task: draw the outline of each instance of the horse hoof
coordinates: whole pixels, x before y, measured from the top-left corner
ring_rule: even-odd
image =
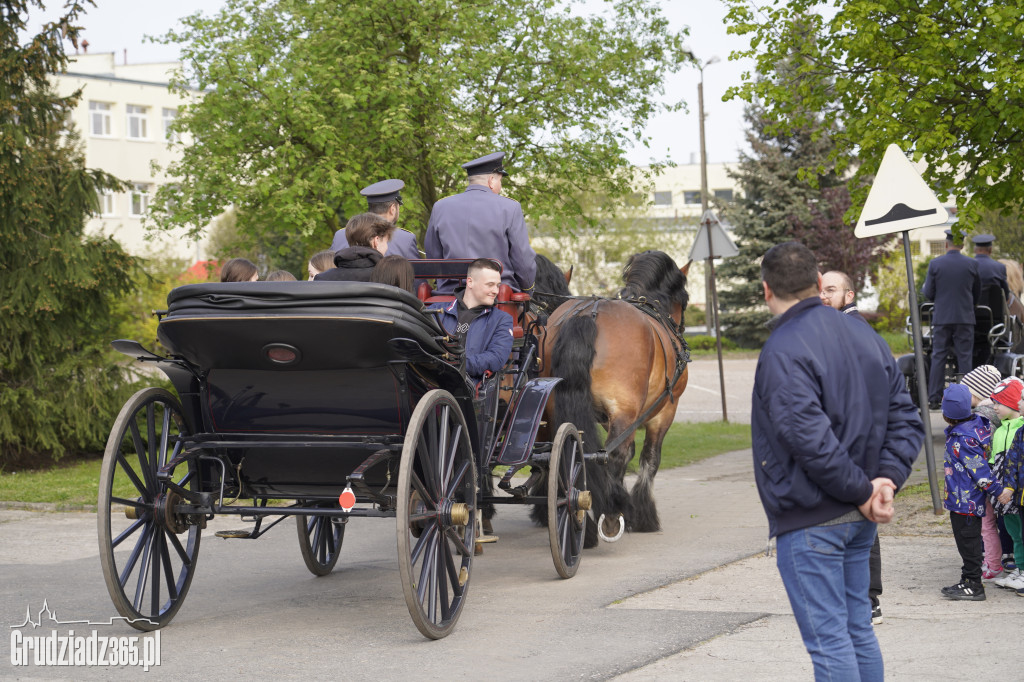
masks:
[[[621,514],[617,516],[619,525],[617,533],[612,536],[605,535],[604,526],[606,519],[605,515],[603,513],[599,518],[597,524],[597,529],[600,539],[610,543],[619,540],[622,536],[625,530],[625,525],[624,518]]]

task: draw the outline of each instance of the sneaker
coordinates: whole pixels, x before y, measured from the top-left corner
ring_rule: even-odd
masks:
[[[943,595],[952,600],[985,601],[986,597],[984,588],[980,583],[964,581],[948,588],[943,588]]]
[[[1018,596],[1024,597],[1024,588],[1020,588],[1022,589],[1018,589],[1015,591]]]
[[[1019,569],[1014,569],[1006,574],[1003,578],[1000,578],[993,581],[993,584],[1000,588],[1016,590],[1019,589],[1024,588],[1024,573]]]
[[[1017,568],[1013,554],[1002,554],[1002,563],[1004,570],[1011,571]]]
[[[1001,565],[995,568],[990,568],[986,564],[982,573],[982,580],[991,580],[1000,576],[1003,572],[1003,568]]]
[[[880,606],[874,606],[872,610],[871,621],[872,625],[878,625],[883,623],[882,612]]]

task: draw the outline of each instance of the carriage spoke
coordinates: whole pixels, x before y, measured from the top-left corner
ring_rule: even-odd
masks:
[[[139,462],[140,468],[145,483],[141,490],[145,493],[157,490],[155,484],[151,479],[146,458],[146,447],[142,439],[137,423],[133,420],[129,424],[131,434],[136,456]],[[135,472],[125,460],[125,467],[126,471]],[[119,459],[123,460],[123,455],[119,455]]]
[[[464,461],[451,482],[444,491],[444,500],[454,496],[456,492],[462,485],[467,473],[470,469],[470,461]]]
[[[411,553],[411,562],[409,563],[415,564],[419,559],[424,550],[426,549],[431,539],[433,538],[437,531],[437,524],[432,524],[428,527],[427,527],[421,535]]]
[[[117,453],[117,460],[126,475],[138,491],[143,498],[151,498],[152,496],[144,483],[138,477],[136,473],[128,463],[123,453]]]
[[[433,504],[435,509],[440,501],[440,497],[428,493],[424,484],[416,473],[414,471],[411,476],[411,487],[421,496],[421,500],[425,503]]]
[[[432,491],[438,491],[432,484],[436,477],[435,471],[436,467],[435,459],[432,455],[428,437],[421,433],[418,439],[417,446],[417,453],[423,453],[421,457],[416,458],[421,464],[425,481],[421,481],[421,485],[425,487],[429,485]],[[440,496],[432,492],[424,498],[435,502]]]
[[[111,503],[123,504],[128,507],[132,507],[138,510],[146,510],[146,504],[136,500],[131,500],[112,496],[110,499]]]
[[[313,537],[311,543],[312,548],[316,556],[320,556],[322,547],[323,537],[323,528],[319,517],[313,516]]]
[[[160,576],[163,558],[165,554],[165,544],[163,540],[164,537],[162,532],[157,532],[154,536],[152,553],[151,558],[151,614],[155,615],[159,615],[160,611],[160,593],[161,583]]]
[[[169,531],[164,531],[165,534],[162,543],[162,548],[161,555],[163,563],[164,574],[168,597],[171,601],[176,600],[178,596],[174,573],[167,541],[168,538],[175,538]]]
[[[444,564],[447,563],[447,553],[448,547],[447,542],[442,541],[439,546],[437,560],[438,564],[435,568],[435,579],[437,586],[437,597],[441,612],[441,623],[450,617],[449,581],[446,578],[446,573]],[[457,578],[454,583],[457,584]]]
[[[158,468],[161,468],[167,464],[168,442],[170,428],[171,412],[165,408],[163,411],[162,418],[160,439]]]
[[[455,528],[450,527],[444,530],[446,535],[456,546],[456,550],[464,555],[471,555],[473,550],[465,543],[464,539],[460,536]]]
[[[191,566],[192,561],[185,549],[181,544],[176,535],[168,533],[167,537],[170,541],[185,567]]]
[[[157,441],[155,415],[155,404],[149,403],[146,407],[147,443],[148,449],[147,454],[147,464],[144,473],[149,475],[148,481],[154,490],[159,490],[153,475],[158,465]]]
[[[450,465],[450,455],[448,451],[450,419],[450,408],[446,405],[441,408],[440,431],[437,442],[438,468],[437,490],[440,492],[444,490]]]
[[[436,534],[436,527],[430,529],[429,538],[426,533],[416,548],[421,550],[418,554],[423,554],[423,560],[420,566],[420,574],[417,583],[417,592],[420,603],[423,603],[425,596],[425,592],[428,588],[429,580],[430,558],[432,556],[435,544]],[[412,563],[415,564],[417,560],[415,557]]]
[[[146,526],[148,519],[140,518],[119,534],[111,543],[111,549],[116,548],[122,541],[126,539],[141,527]]]
[[[147,582],[149,575],[149,565],[152,549],[154,542],[154,534],[150,531],[147,535],[145,546],[143,550],[139,569],[135,596],[133,602],[133,607],[137,612],[141,608]]]

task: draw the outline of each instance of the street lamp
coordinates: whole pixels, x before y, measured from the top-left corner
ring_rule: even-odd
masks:
[[[706,62],[702,63],[694,57],[694,61],[700,73],[700,80],[698,84],[698,101],[701,175],[701,193],[702,215],[706,214],[709,208],[709,200],[707,178],[707,165],[705,139],[705,117],[703,99],[703,72],[705,68],[720,61],[717,56],[713,56]],[[706,329],[710,332],[713,323],[712,312],[713,301],[711,291],[711,272],[709,267],[705,272],[705,313]]]

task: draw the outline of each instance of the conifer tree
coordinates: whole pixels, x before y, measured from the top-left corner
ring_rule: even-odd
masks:
[[[76,22],[83,10],[82,2],[68,2],[63,16],[22,45],[18,34],[26,29],[29,6],[39,6],[38,1],[0,0],[0,271],[0,467],[21,460],[40,464],[73,451],[101,449],[127,386],[124,370],[114,362],[108,345],[116,326],[113,302],[130,291],[134,262],[113,239],[84,236],[84,222],[98,207],[97,191],[124,188],[118,180],[102,172],[85,169],[77,137],[69,127],[68,114],[79,96],[57,97],[48,76],[63,69],[67,61],[61,39],[77,40]]]

